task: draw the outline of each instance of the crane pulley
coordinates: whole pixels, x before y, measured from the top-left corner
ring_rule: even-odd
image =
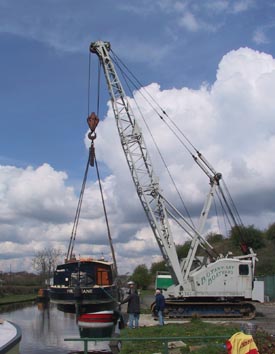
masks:
[[[91,145],[89,149],[89,158],[90,164],[93,168],[95,161],[95,153],[94,140],[96,139],[96,135],[95,130],[99,122],[99,119],[95,113],[96,112],[93,112],[88,116],[87,121],[88,125],[90,129],[90,132],[88,133],[88,137],[91,141]]]
[[[88,137],[90,140],[94,140],[96,137],[96,135],[95,130],[99,122],[99,119],[95,113],[96,112],[93,112],[88,116],[87,121],[88,125],[90,129],[90,132],[88,133]]]

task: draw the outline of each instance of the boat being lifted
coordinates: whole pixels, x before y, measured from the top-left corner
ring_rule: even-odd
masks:
[[[115,255],[109,228],[107,215],[99,175],[98,167],[95,156],[94,141],[96,137],[95,130],[99,120],[94,112],[86,119],[90,129],[88,137],[91,141],[91,145],[83,182],[76,213],[67,254],[64,263],[57,266],[53,277],[53,284],[50,288],[50,301],[56,304],[59,310],[70,313],[83,314],[110,310],[115,312],[118,306],[120,292],[117,283],[117,269]],[[96,166],[97,174],[108,233],[109,242],[112,254],[113,262],[110,262],[103,259],[87,258],[82,258],[76,259],[74,252],[74,244],[77,230],[87,177],[89,166]]]
[[[114,279],[113,263],[102,260],[98,260],[90,258],[81,258],[79,259],[73,258],[63,264],[58,265],[54,274],[53,284],[50,289],[51,302],[57,304],[58,309],[64,312],[73,313],[79,312],[82,313],[107,310],[112,310],[116,308],[119,294],[117,285],[115,284]]]

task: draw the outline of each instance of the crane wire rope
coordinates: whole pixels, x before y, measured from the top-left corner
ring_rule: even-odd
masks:
[[[232,198],[226,185],[224,181],[223,180],[224,187],[227,192],[228,196],[229,195],[231,203],[234,209],[236,216],[236,217],[238,220],[237,224],[235,226],[240,238],[242,242],[241,247],[241,249],[243,249],[243,245],[246,245],[248,237],[249,237],[248,232],[248,231],[245,227],[238,212],[237,208]]]
[[[95,158],[95,163],[97,175],[99,186],[101,196],[103,207],[106,225],[107,227],[107,231],[110,245],[114,266],[115,275],[118,275],[118,272],[116,259],[113,245],[112,240],[109,223],[107,213],[107,212],[104,198],[102,185],[97,160],[95,155],[94,160]]]
[[[76,211],[72,230],[68,249],[66,257],[66,261],[72,258],[73,252],[80,216],[83,199],[86,185],[87,179],[91,158],[91,154],[94,154],[94,152],[90,146],[88,158],[86,166],[83,180],[78,202]],[[108,237],[110,245],[114,266],[115,275],[118,275],[117,264],[115,254],[113,246],[112,240],[109,223],[103,192],[100,174],[99,172],[99,168],[96,157],[95,155],[93,157],[95,161],[97,177],[99,185],[100,192],[103,208],[105,220],[107,228]],[[90,113],[90,104],[91,82],[91,53],[89,53],[88,83],[88,105],[87,103],[88,111],[88,117]],[[98,76],[97,85],[98,89],[97,100],[97,115],[99,115],[100,89],[100,64],[99,62],[98,72]],[[93,144],[92,140],[91,147]]]
[[[86,183],[88,174],[90,157],[90,153],[89,151],[89,155],[85,170],[84,176],[80,193],[76,211],[72,230],[68,249],[66,258],[66,262],[72,258],[75,240],[78,226],[81,209],[83,200]]]
[[[109,222],[104,196],[99,169],[95,153],[94,154],[94,158],[99,186],[100,192],[103,208],[106,225],[107,229],[107,233],[110,247],[113,261],[114,263],[114,267],[115,275],[118,275],[118,271],[115,253],[114,250],[112,239]],[[98,61],[98,68],[97,93],[97,116],[99,116],[100,101],[101,83],[101,63],[102,62]]]
[[[167,118],[169,119],[184,138],[197,153],[198,151],[192,143],[187,137],[179,128],[168,115],[166,112],[159,104],[156,100],[144,86],[138,79],[122,61],[115,53],[111,50],[116,60],[116,65],[122,70],[119,64],[117,63],[121,63],[121,64],[133,78],[138,84],[137,86],[132,79],[130,79],[129,75],[124,74],[133,85],[134,88],[139,91],[139,93],[145,100],[150,106],[159,118],[165,123],[168,128],[169,129],[176,135],[174,131],[165,120],[164,118],[157,110],[153,105],[146,97],[142,92],[143,91],[147,94],[152,101]],[[178,139],[188,152],[192,155],[193,155],[190,148],[181,140],[177,134]]]
[[[169,116],[163,108],[159,104],[151,94],[115,53],[111,49],[111,51],[114,56],[116,65],[119,67],[122,73],[121,65],[126,69],[129,75],[124,73],[124,78],[126,77],[132,84],[139,93],[151,107],[157,115],[166,125],[193,158],[197,162],[197,158],[179,136],[176,132],[176,130],[195,151],[199,158],[201,158],[203,162],[214,175],[216,174],[215,170],[207,160],[203,158],[202,154],[200,152],[186,135],[179,127]],[[240,231],[239,225],[241,225],[243,230],[245,230],[239,214],[228,189],[223,180],[227,197],[230,201],[230,205],[228,202],[223,191],[221,191],[223,198],[219,199],[221,203],[225,203],[226,207],[223,211],[227,214],[226,210],[228,210],[233,222],[239,231]],[[149,100],[145,96],[142,92],[142,89],[146,93],[162,113],[163,115],[161,115]],[[172,128],[164,118],[164,114],[175,129]],[[135,84],[131,78],[130,80],[129,74],[138,83],[138,85]],[[234,216],[233,209],[237,217]],[[241,240],[243,238],[240,232]]]
[[[68,248],[66,257],[66,261],[70,260],[72,257],[74,246],[79,220],[81,209],[87,178],[89,166],[90,156],[90,151],[89,153],[88,160],[86,166],[84,174],[84,176],[81,189],[79,196],[76,212],[75,214],[74,221],[72,229]],[[91,56],[89,52],[88,59],[88,85],[87,89],[88,93],[87,102],[87,108],[88,114],[89,116],[90,106],[90,98],[91,84],[90,86],[91,80],[90,81],[91,73]]]
[[[219,219],[218,216],[218,210],[215,195],[213,199],[214,206],[216,217],[217,223],[217,227],[219,231],[219,232],[222,236],[222,232]]]
[[[190,214],[185,203],[179,190],[177,186],[169,168],[163,156],[149,126],[145,119],[145,118],[134,96],[133,95],[133,99],[145,125],[156,149],[162,161],[176,191],[187,215],[190,221],[194,228],[194,224]],[[125,72],[122,69],[116,60],[114,60],[114,61],[119,69],[122,76],[129,90],[130,92],[131,90],[129,84],[129,78]],[[165,120],[164,123],[166,123]]]
[[[90,81],[91,73],[91,53],[89,53],[88,68],[88,87],[87,104],[87,116],[89,116],[90,112],[90,100],[91,84],[91,79]]]
[[[227,201],[225,197],[222,189],[218,185],[218,191],[217,195],[220,202],[221,207],[223,211],[223,215],[225,215],[228,223],[230,226],[232,231],[235,227],[236,232],[237,232],[240,239],[241,240],[240,245],[241,250],[246,254],[247,252],[247,248],[246,241],[243,235],[243,231],[247,231],[241,223],[241,227],[237,222],[233,213],[232,212],[231,208],[228,208],[227,203]],[[231,220],[227,213],[232,213],[231,216]],[[227,207],[228,212],[226,212],[225,204]]]

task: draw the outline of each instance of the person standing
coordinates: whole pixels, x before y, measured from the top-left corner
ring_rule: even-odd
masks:
[[[164,324],[164,319],[163,315],[165,307],[165,299],[160,289],[156,289],[155,297],[156,311],[158,316],[159,324],[159,325],[163,326]]]
[[[128,303],[127,308],[127,312],[129,316],[129,328],[137,328],[139,327],[140,307],[140,299],[137,291],[134,287],[134,282],[130,281],[129,283],[128,281],[129,290],[128,295],[125,299],[120,302],[120,304]]]

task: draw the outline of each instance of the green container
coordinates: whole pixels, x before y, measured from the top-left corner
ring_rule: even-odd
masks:
[[[171,275],[169,274],[158,274],[156,278],[155,284],[155,288],[164,289],[166,289],[172,285],[173,285],[173,281]]]

